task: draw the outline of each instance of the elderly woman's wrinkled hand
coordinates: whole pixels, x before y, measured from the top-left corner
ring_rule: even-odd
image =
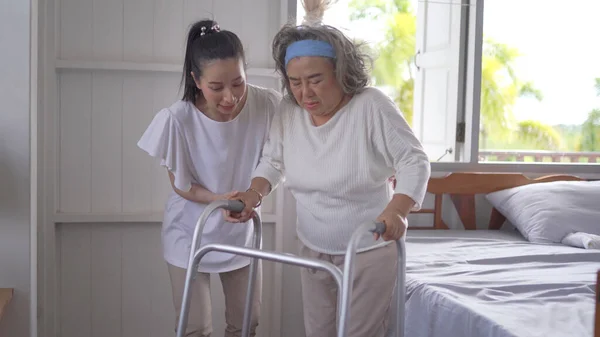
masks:
[[[404,234],[408,226],[406,219],[403,215],[397,213],[389,210],[385,210],[376,220],[385,224],[386,228],[385,232],[381,236],[384,241],[397,240],[401,238]],[[380,236],[379,234],[375,233],[375,239],[378,240]]]
[[[225,220],[229,222],[236,223],[244,223],[248,221],[253,217],[254,213],[254,205],[258,204],[256,193],[250,192],[239,192],[230,196],[228,199],[233,200],[238,200],[244,203],[245,207],[243,211],[239,213],[229,211],[225,211]]]

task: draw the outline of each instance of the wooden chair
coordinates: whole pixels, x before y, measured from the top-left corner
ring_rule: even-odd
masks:
[[[0,319],[2,319],[2,317],[5,311],[13,296],[14,290],[11,288],[0,288]]]
[[[594,337],[600,337],[600,270],[598,270],[598,274],[596,277],[596,322],[594,326]]]

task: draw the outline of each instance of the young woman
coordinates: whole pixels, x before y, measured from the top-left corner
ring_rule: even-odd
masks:
[[[297,227],[301,256],[325,260],[343,268],[345,251],[350,238],[358,226],[375,220],[385,223],[386,231],[381,239],[366,232],[361,239],[355,263],[355,276],[351,301],[352,315],[348,328],[348,337],[383,337],[388,327],[388,314],[397,275],[397,248],[392,242],[405,236],[408,212],[421,208],[430,174],[430,163],[422,147],[394,102],[379,90],[369,86],[368,59],[353,42],[337,29],[320,23],[325,7],[329,0],[305,0],[306,20],[304,26],[284,26],[273,39],[273,55],[287,93],[274,120],[260,163],[253,175],[249,190],[232,198],[242,200],[247,207],[243,212],[229,216],[244,222],[256,204],[280,184],[285,177],[287,187],[296,199]],[[305,328],[307,337],[327,337],[336,335],[337,288],[332,278],[323,271],[301,269]],[[394,174],[397,184],[392,188],[388,178]]]
[[[152,156],[161,160],[161,164],[166,167],[173,189],[166,203],[162,233],[163,253],[170,274],[175,310],[179,318],[187,265],[195,225],[206,205],[212,201],[229,198],[236,194],[235,190],[245,189],[250,185],[251,175],[258,163],[276,107],[282,96],[275,91],[251,85],[246,82],[244,49],[240,40],[233,32],[220,29],[215,21],[207,20],[194,23],[188,34],[183,73],[184,92],[182,99],[159,111],[139,141],[138,146]],[[218,273],[223,286],[226,304],[226,337],[240,336],[241,331],[250,258],[212,251],[204,257],[199,266],[199,274],[193,284],[186,336],[209,336],[212,332],[211,320],[210,273]],[[252,219],[241,224],[226,222],[221,212],[214,212],[207,222],[202,235],[202,244],[218,243],[250,247],[253,230]],[[252,313],[251,333],[254,337],[260,314],[262,269],[259,263]]]

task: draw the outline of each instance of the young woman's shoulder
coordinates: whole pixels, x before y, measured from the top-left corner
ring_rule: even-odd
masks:
[[[182,167],[181,163],[174,162],[175,158],[181,160],[182,156],[174,154],[182,154],[185,147],[185,132],[182,127],[186,125],[185,119],[193,104],[183,101],[179,101],[158,111],[140,138],[136,145],[153,157],[160,159],[162,164],[173,171],[178,165]]]
[[[276,90],[269,88],[265,88],[260,86],[249,84],[248,86],[249,94],[253,95],[259,102],[272,106],[278,106],[282,98],[282,94]]]
[[[269,121],[272,120],[275,114],[279,113],[279,106],[281,102],[282,96],[279,92],[273,89],[267,88],[262,87],[254,85],[249,85],[248,91],[249,95],[253,95],[254,104],[250,105],[255,109],[254,114],[262,116],[266,116]]]
[[[157,114],[166,114],[170,118],[174,119],[179,122],[184,122],[187,117],[196,112],[194,110],[195,108],[192,102],[187,101],[183,100],[178,100],[169,106],[162,109]]]
[[[181,136],[185,133],[185,129],[192,123],[194,110],[195,109],[193,103],[186,101],[180,100],[175,102],[171,105],[163,108],[156,112],[143,137],[154,137],[159,134],[169,134]]]

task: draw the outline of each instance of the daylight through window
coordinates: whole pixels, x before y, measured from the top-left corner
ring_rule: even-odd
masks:
[[[326,14],[324,22],[342,30],[352,38],[364,42],[374,57],[373,83],[393,98],[423,144],[432,162],[463,161],[472,146],[478,146],[478,157],[470,160],[482,162],[537,162],[600,163],[600,51],[600,44],[594,42],[593,32],[600,31],[600,22],[596,18],[600,10],[600,1],[585,1],[550,7],[545,0],[484,0],[479,119],[475,126],[465,111],[469,96],[466,80],[468,51],[472,46],[473,14],[466,1],[454,0],[339,0]],[[464,133],[478,134],[479,144],[468,144]],[[299,4],[297,19],[301,22],[304,14]]]

